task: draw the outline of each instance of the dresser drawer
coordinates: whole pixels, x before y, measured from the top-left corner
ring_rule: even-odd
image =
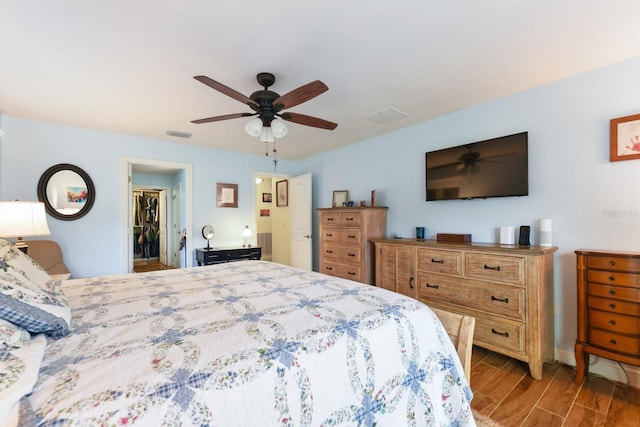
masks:
[[[589,282],[593,282],[623,286],[633,287],[637,288],[640,287],[640,274],[624,273],[611,271],[593,270],[589,270],[587,273],[587,278]]]
[[[352,244],[356,245],[361,243],[361,233],[360,229],[356,228],[325,228],[322,236],[325,242],[332,242]]]
[[[588,283],[588,295],[591,296],[603,297],[611,299],[635,302],[640,301],[640,293],[638,289],[619,286],[612,286],[592,283]]]
[[[640,260],[631,258],[606,257],[594,256],[588,256],[587,266],[590,268],[608,270],[617,271],[636,272],[640,271]]]
[[[321,267],[321,273],[356,281],[363,281],[361,270],[358,265],[347,265],[333,262],[329,261],[323,261]]]
[[[614,313],[622,313],[634,316],[640,316],[640,303],[635,303],[605,298],[590,296],[588,298],[588,307],[597,309]]]
[[[322,212],[320,215],[321,225],[326,226],[347,226],[360,227],[362,223],[362,213],[357,211],[349,211],[345,212],[339,211],[334,212]]]
[[[493,314],[520,320],[525,320],[525,300],[524,289],[500,285],[495,285],[488,287],[483,283],[477,283],[467,280],[463,282],[451,277],[422,272],[418,272],[418,296],[425,301],[432,300],[464,306],[471,309],[484,311]]]
[[[640,353],[640,337],[628,336],[599,329],[589,329],[589,339],[590,343],[596,346],[619,353],[626,354],[637,357]]]
[[[450,274],[458,276],[462,275],[462,255],[460,251],[451,251],[427,249],[418,249],[417,253],[418,263],[418,270],[421,270],[434,273],[441,273]]]
[[[498,318],[488,318],[476,317],[476,323],[474,335],[474,339],[500,348],[504,348],[521,353],[524,353],[526,349],[525,347],[526,327],[524,323],[500,321]]]
[[[588,322],[590,327],[605,329],[611,332],[620,333],[630,335],[640,335],[640,317],[613,313],[592,309],[588,311],[589,320]]]
[[[467,277],[475,278],[515,285],[524,286],[525,282],[525,257],[503,256],[497,255],[468,252],[465,254],[466,270]]]
[[[355,263],[360,263],[361,257],[361,248],[354,246],[345,246],[334,244],[325,244],[321,255],[324,259],[329,260],[338,261],[342,263],[348,264]]]

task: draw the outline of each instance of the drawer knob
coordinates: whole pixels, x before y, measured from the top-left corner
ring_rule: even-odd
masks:
[[[615,266],[616,264],[617,263],[613,260],[610,260],[609,263],[610,266]]]
[[[500,332],[492,328],[491,331],[494,334],[500,335],[505,337],[509,337],[509,333],[507,332]]]
[[[609,322],[611,326],[615,326],[616,325],[616,321],[614,320],[610,320],[610,322]]]
[[[616,304],[612,303],[608,306],[612,309],[615,309],[616,308]]]
[[[609,280],[611,281],[615,281],[615,276],[609,276]]]
[[[497,301],[501,302],[506,303],[508,304],[509,300],[508,298],[498,298],[492,295],[491,298],[492,301]]]
[[[484,267],[484,269],[495,270],[495,271],[499,271],[501,270],[500,266],[496,266],[496,267],[489,266],[485,264]]]
[[[439,287],[439,285],[437,284],[431,285],[433,284],[427,283],[426,282],[426,286],[427,288],[438,289]]]
[[[616,291],[614,290],[610,290],[609,293],[611,295],[615,295],[616,293]]]
[[[438,259],[440,260],[434,259],[432,257],[431,262],[434,263],[444,264],[444,260],[442,259]]]
[[[611,339],[609,342],[611,343],[609,344],[616,345],[617,343],[617,341],[615,339]]]

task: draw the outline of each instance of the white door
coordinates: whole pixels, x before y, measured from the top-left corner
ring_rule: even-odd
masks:
[[[127,255],[127,273],[133,273],[134,269],[133,241],[134,237],[133,228],[133,204],[132,171],[132,163],[127,163],[128,170],[127,171],[127,191],[125,195],[126,201],[126,223],[127,227],[126,229],[127,237],[126,235],[127,249],[126,253]]]
[[[312,174],[306,174],[289,179],[289,205],[291,217],[291,265],[295,267],[307,270],[312,270],[312,181]]]
[[[167,190],[161,190],[159,194],[159,229],[158,233],[159,243],[159,262],[164,265],[167,265],[167,224],[168,220],[167,215]]]
[[[173,189],[172,204],[173,208],[172,235],[174,240],[173,249],[173,254],[171,264],[172,266],[177,268],[181,267],[181,256],[180,243],[182,235],[182,229],[181,225],[182,221],[181,216],[181,187],[178,183]]]

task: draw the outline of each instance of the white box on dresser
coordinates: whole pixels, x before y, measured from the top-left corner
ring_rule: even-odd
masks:
[[[376,274],[376,285],[418,299],[430,306],[476,317],[474,344],[529,363],[532,378],[541,379],[543,362],[553,360],[554,333],[553,328],[553,253],[558,249],[554,247],[524,246],[477,243],[446,243],[429,240],[403,239],[374,239]]]

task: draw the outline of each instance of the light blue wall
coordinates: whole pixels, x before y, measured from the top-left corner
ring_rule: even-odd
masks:
[[[497,242],[497,229],[502,225],[532,225],[532,243],[538,242],[538,219],[551,218],[553,222],[553,245],[560,247],[555,257],[556,344],[565,354],[560,358],[571,359],[576,335],[576,296],[575,249],[583,248],[640,251],[640,160],[609,162],[609,121],[613,118],[640,113],[640,57],[562,81],[460,111],[301,161],[297,167],[314,174],[314,207],[330,207],[333,190],[349,190],[352,201],[369,200],[371,189],[377,189],[378,205],[388,206],[388,232],[411,238],[417,225],[426,226],[431,237],[438,233],[471,233],[475,242]],[[514,133],[529,131],[529,196],[478,200],[425,202],[424,153],[428,151]]]
[[[553,219],[553,244],[559,247],[555,260],[556,339],[559,359],[571,362],[576,334],[575,249],[587,248],[640,251],[640,160],[609,163],[609,119],[640,113],[640,57],[565,80],[450,114],[343,148],[295,162],[280,162],[278,172],[294,174],[313,173],[314,208],[331,206],[332,190],[348,189],[352,200],[369,200],[372,188],[377,190],[379,205],[389,206],[388,231],[403,236],[412,236],[415,225],[426,226],[431,237],[439,232],[472,234],[474,241],[495,242],[500,225],[532,225],[532,242],[537,243],[537,219]],[[194,164],[194,236],[198,236],[201,226],[207,223],[216,224],[216,237],[232,243],[239,229],[253,219],[253,171],[270,171],[272,166],[261,156],[250,156],[139,138],[23,120],[4,116],[1,123],[7,134],[2,142],[1,199],[35,199],[37,179],[47,167],[60,162],[75,163],[90,172],[99,194],[92,212],[81,220],[68,223],[50,219],[53,240],[60,241],[73,273],[80,276],[119,272],[124,231],[121,225],[121,159],[124,155]],[[424,155],[426,151],[514,133],[529,131],[529,175],[530,193],[529,197],[461,201],[425,202]],[[239,209],[220,209],[215,207],[215,182],[237,182],[240,189]],[[313,230],[318,235],[317,215]]]
[[[123,221],[123,158],[132,157],[193,165],[193,246],[201,246],[200,229],[205,224],[215,224],[217,244],[221,246],[242,244],[241,232],[245,224],[254,222],[254,171],[272,171],[273,163],[264,157],[210,149],[186,144],[169,142],[21,119],[3,115],[2,124],[6,134],[2,141],[0,160],[1,199],[37,200],[37,184],[40,176],[48,167],[58,163],[72,163],[84,169],[91,177],[96,188],[96,201],[91,211],[84,217],[75,221],[62,221],[48,217],[51,238],[61,245],[65,261],[74,277],[83,277],[126,272],[124,249],[127,236]],[[216,207],[216,182],[238,183],[238,209]],[[278,163],[278,171],[286,174],[293,169],[293,163],[283,160]]]

